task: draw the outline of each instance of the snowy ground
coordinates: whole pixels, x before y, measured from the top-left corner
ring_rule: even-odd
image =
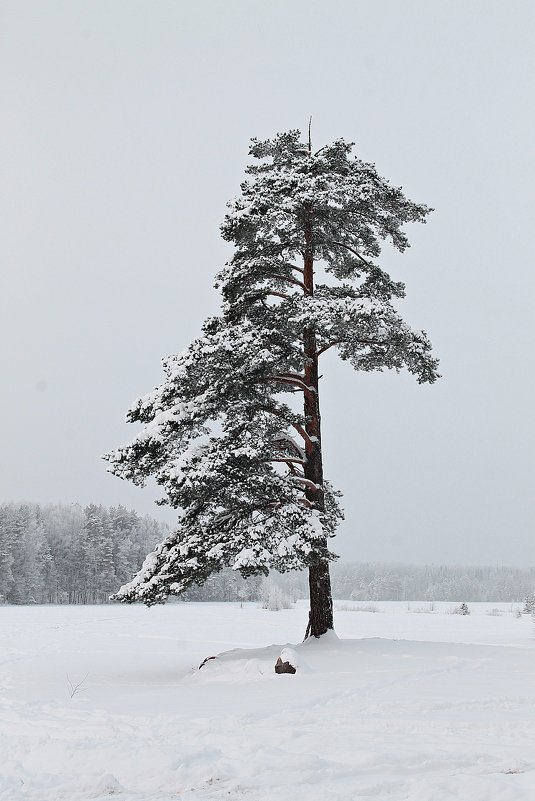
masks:
[[[305,627],[306,606],[278,612],[263,611],[252,604],[174,604],[148,610],[143,607],[0,607],[0,800],[5,801],[111,801],[326,801],[406,801],[532,801],[535,797],[535,643],[531,618],[516,618],[507,604],[470,604],[471,616],[446,614],[455,604],[415,604],[374,603],[380,612],[337,611],[337,639],[333,637],[294,648],[299,664],[297,675],[276,675],[272,669],[283,643],[299,643]],[[243,649],[208,662],[200,672],[195,669],[203,658],[234,648]],[[338,602],[338,608],[365,605]],[[488,614],[496,606],[503,614]]]

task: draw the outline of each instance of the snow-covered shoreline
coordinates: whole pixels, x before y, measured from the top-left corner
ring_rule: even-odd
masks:
[[[351,611],[352,602],[335,602],[338,637],[299,645],[306,623],[306,604],[273,613],[252,604],[175,604],[154,608],[114,606],[0,607],[0,800],[67,801],[116,798],[122,801],[204,801],[210,799],[305,801],[350,801],[367,798],[396,801],[532,801],[535,794],[535,686],[533,625],[529,616],[517,617],[510,604],[469,604],[471,616],[448,615],[454,604],[374,603],[379,612]],[[274,674],[274,662],[285,643],[292,643],[300,664],[296,676]],[[206,656],[224,654],[198,672],[197,667]]]

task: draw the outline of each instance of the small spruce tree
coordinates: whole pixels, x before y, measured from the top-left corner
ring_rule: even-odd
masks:
[[[244,576],[300,568],[309,569],[310,613],[307,633],[317,637],[334,627],[328,562],[335,558],[328,545],[341,516],[334,489],[324,480],[321,442],[318,365],[322,355],[332,347],[357,370],[408,369],[421,382],[433,383],[437,377],[437,363],[424,332],[413,330],[404,322],[393,304],[405,290],[374,262],[386,240],[401,252],[409,245],[402,225],[411,222],[424,222],[430,208],[412,202],[377,173],[375,166],[352,156],[352,144],[339,140],[314,152],[295,130],[266,141],[252,140],[250,154],[255,160],[221,227],[223,238],[235,245],[234,255],[216,278],[222,297],[222,313],[205,321],[201,335],[186,350],[163,361],[164,381],[158,388],[133,404],[126,419],[144,426],[131,443],[106,455],[111,473],[141,485],[152,475],[165,492],[161,502],[181,510],[178,527],[148,556],[138,574],[114,596],[122,601],[154,604],[205,580],[212,574],[229,565]]]
[[[529,593],[525,598],[523,610],[523,614],[535,614],[535,593]]]

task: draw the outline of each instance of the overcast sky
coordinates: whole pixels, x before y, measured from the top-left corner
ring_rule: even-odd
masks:
[[[329,355],[322,380],[323,426],[327,475],[343,490],[346,516],[335,547],[347,559],[391,561],[535,564],[534,509],[534,188],[533,129],[535,5],[529,1],[337,0],[113,1],[0,0],[1,181],[0,208],[0,417],[1,435],[0,500],[123,504],[171,521],[174,513],[154,506],[157,488],[137,489],[106,473],[100,454],[129,440],[137,429],[123,422],[129,402],[161,382],[160,357],[183,349],[219,305],[212,278],[231,252],[218,234],[227,199],[239,192],[250,137],[305,127],[311,114],[315,147],[340,137],[357,142],[357,153],[414,200],[435,207],[427,225],[408,230],[413,247],[401,256],[385,252],[381,263],[408,286],[401,308],[408,323],[426,330],[441,361],[442,381],[422,388],[408,375],[356,373]]]

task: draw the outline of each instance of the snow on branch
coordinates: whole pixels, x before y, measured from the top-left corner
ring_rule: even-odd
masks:
[[[316,389],[312,386],[306,384],[301,380],[297,378],[292,377],[285,375],[271,375],[267,376],[267,380],[290,385],[295,386],[302,391],[312,393],[316,392]]]
[[[315,491],[320,491],[324,488],[321,485],[317,484],[310,480],[304,477],[295,475],[291,477],[293,481],[297,482],[304,485],[306,487]]]

